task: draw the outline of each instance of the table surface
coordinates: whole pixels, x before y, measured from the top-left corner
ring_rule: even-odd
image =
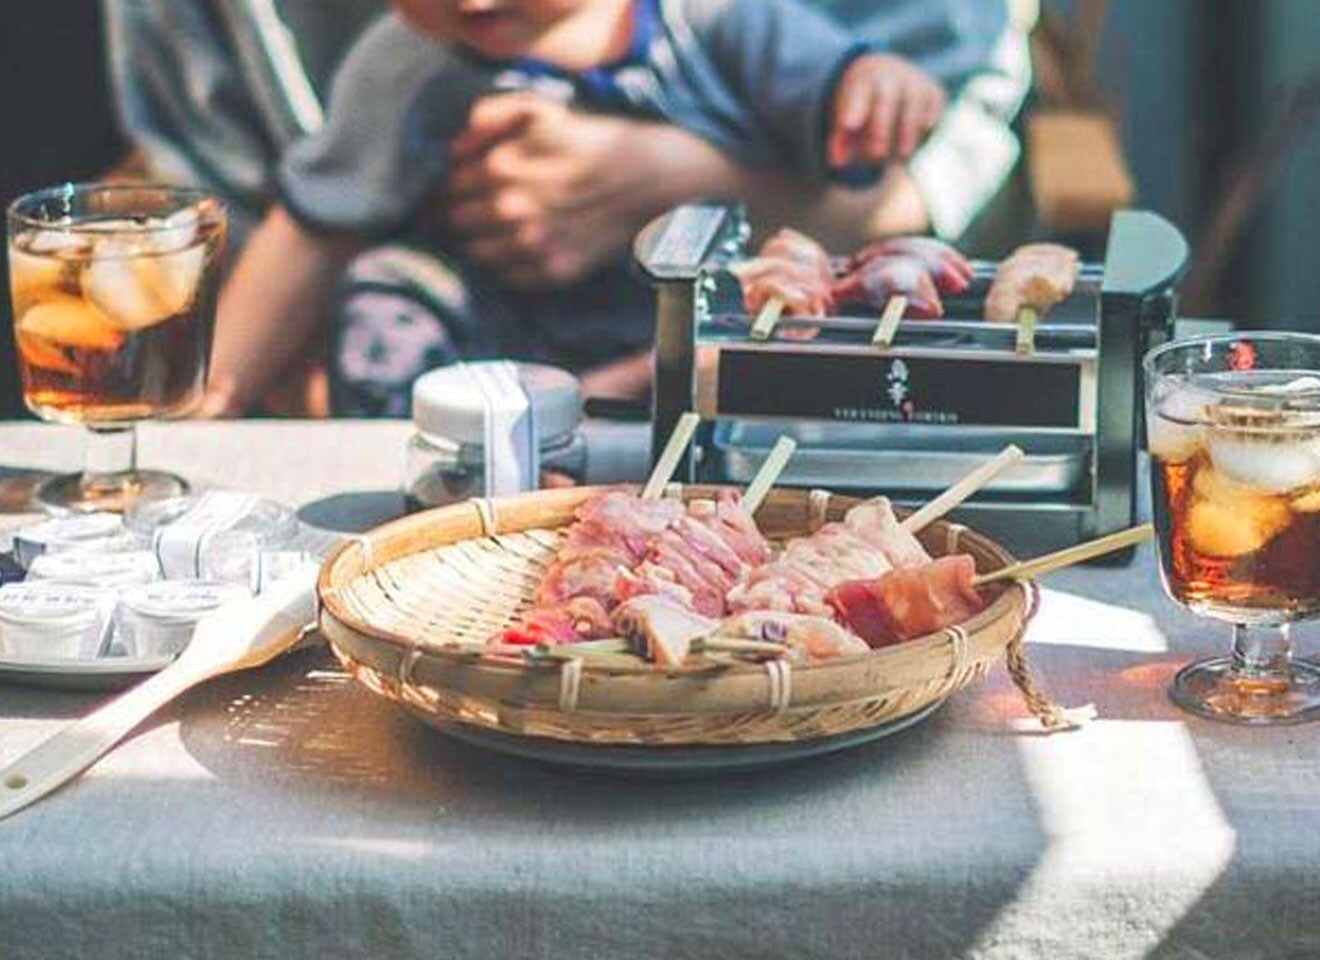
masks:
[[[1220,650],[1227,630],[1192,618],[1161,597],[1149,546],[1126,569],[1077,569],[1050,578],[1029,654],[1044,685],[1064,704],[1094,703],[1101,718],[1075,733],[1043,736],[1030,724],[1002,668],[908,732],[855,750],[767,771],[681,781],[643,781],[570,772],[487,754],[442,737],[350,681],[323,650],[299,653],[259,672],[211,682],[163,712],[76,783],[0,826],[0,957],[78,957],[94,939],[97,957],[639,957],[1296,958],[1320,956],[1320,744],[1311,725],[1257,731],[1186,717],[1167,703],[1164,684],[1189,657]],[[406,424],[253,422],[217,425],[154,425],[142,431],[142,463],[176,469],[201,483],[255,490],[298,505],[309,520],[359,527],[396,510]],[[98,697],[0,685],[0,765],[8,762],[99,702]],[[36,425],[0,425],[0,462],[11,468],[76,468],[77,433]],[[1299,647],[1315,649],[1315,635],[1299,630]]]

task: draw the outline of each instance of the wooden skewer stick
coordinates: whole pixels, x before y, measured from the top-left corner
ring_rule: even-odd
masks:
[[[750,338],[757,340],[765,340],[769,339],[780,319],[786,306],[785,302],[780,297],[772,297],[766,303],[756,317],[750,329]]]
[[[788,436],[781,436],[776,443],[745,492],[742,503],[743,507],[749,515],[754,514],[776,482],[796,448],[796,442]]]
[[[627,640],[620,638],[610,638],[605,640],[585,641],[558,645],[540,644],[530,648],[525,648],[529,656],[538,659],[571,660],[573,659],[614,656],[633,653],[632,649]]]
[[[908,299],[901,295],[894,295],[889,298],[872,337],[872,344],[883,349],[888,349],[892,344],[908,305]]]
[[[700,421],[699,415],[693,412],[687,412],[681,416],[642,491],[641,498],[651,500],[659,498],[663,492],[679,462],[687,448]]]
[[[1030,560],[1022,561],[977,577],[973,581],[974,587],[1009,579],[1021,580],[1034,578],[1074,564],[1140,543],[1153,535],[1154,527],[1147,523]]]
[[[1017,317],[1016,352],[1021,355],[1027,355],[1032,353],[1034,349],[1035,328],[1038,321],[1038,313],[1034,307],[1024,306],[1019,311]]]
[[[727,637],[713,636],[693,639],[689,650],[694,653],[711,652],[721,652],[781,656],[790,648],[783,644],[765,641]]]
[[[989,480],[1024,457],[1024,451],[1016,445],[1010,444],[994,457],[973,471],[903,520],[900,525],[909,532],[916,533],[955,508],[985,485]]]

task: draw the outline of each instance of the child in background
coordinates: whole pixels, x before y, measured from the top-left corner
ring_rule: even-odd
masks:
[[[452,244],[423,230],[425,206],[456,152],[471,148],[458,139],[474,102],[494,91],[556,99],[575,108],[678,124],[746,166],[782,169],[816,182],[909,155],[941,116],[943,89],[909,62],[856,43],[833,22],[793,0],[396,0],[394,9],[360,38],[335,79],[324,129],[289,150],[280,172],[281,200],[253,235],[222,299],[207,404],[210,414],[241,414],[269,389],[325,322],[338,278],[353,255],[388,238],[443,252]],[[338,333],[330,367],[340,412],[405,414],[411,381],[426,368],[461,358],[499,355],[541,360],[581,372],[646,348],[651,342],[654,311],[648,292],[620,262],[574,285],[550,291],[519,292],[495,271],[457,264],[466,286],[449,317],[427,317],[423,311],[400,311],[391,337],[356,338],[351,319]]]

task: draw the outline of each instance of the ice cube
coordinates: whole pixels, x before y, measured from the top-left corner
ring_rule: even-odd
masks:
[[[1190,459],[1201,445],[1207,406],[1214,399],[1211,395],[1182,380],[1169,380],[1158,385],[1152,405],[1154,414],[1149,417],[1147,427],[1149,453],[1167,462],[1178,463]]]
[[[1289,395],[1320,392],[1320,378],[1313,376],[1303,376],[1284,383],[1266,385],[1260,388],[1261,393],[1277,395]]]
[[[11,293],[15,303],[21,306],[25,303],[40,298],[46,293],[58,290],[65,271],[65,262],[47,255],[34,255],[12,246],[9,251]]]
[[[1244,555],[1260,549],[1287,526],[1290,516],[1288,505],[1278,496],[1263,495],[1256,489],[1240,484],[1209,467],[1197,471],[1193,486],[1194,498],[1187,517],[1187,532],[1193,548],[1202,554],[1219,557],[1234,557]]]
[[[16,328],[21,340],[25,334],[48,344],[96,350],[115,350],[123,343],[123,335],[96,308],[76,297],[60,296],[35,305],[26,311],[19,321]]]
[[[32,254],[45,255],[55,254],[64,257],[76,257],[86,254],[90,249],[92,241],[80,231],[53,229],[36,229],[21,238],[16,244]]]
[[[152,249],[159,253],[168,253],[182,250],[192,246],[196,238],[200,219],[197,211],[190,206],[177,211],[169,216],[152,222],[152,226],[157,228],[151,235]]]
[[[1300,435],[1277,434],[1236,430],[1229,428],[1214,428],[1207,431],[1207,448],[1214,467],[1227,478],[1251,487],[1260,492],[1284,492],[1314,485],[1320,481],[1320,436],[1308,433]]]
[[[119,328],[131,331],[146,328],[180,313],[191,303],[205,262],[205,248],[201,245],[167,254],[128,254],[119,238],[99,241],[90,263],[83,272],[81,281],[84,294]]]

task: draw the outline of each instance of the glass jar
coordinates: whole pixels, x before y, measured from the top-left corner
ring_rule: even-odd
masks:
[[[253,494],[212,490],[202,493],[135,504],[125,515],[125,526],[146,541],[154,552],[165,579],[193,578],[241,583],[248,583],[256,553],[262,550],[281,549],[298,535],[299,523],[295,512],[280,503]]]
[[[581,415],[581,392],[577,379],[561,369],[536,364],[495,361],[451,366],[430,372],[416,381],[413,393],[414,433],[408,444],[405,493],[410,510],[457,503],[473,497],[509,495],[547,485],[579,482],[585,469],[586,447],[578,431]]]

